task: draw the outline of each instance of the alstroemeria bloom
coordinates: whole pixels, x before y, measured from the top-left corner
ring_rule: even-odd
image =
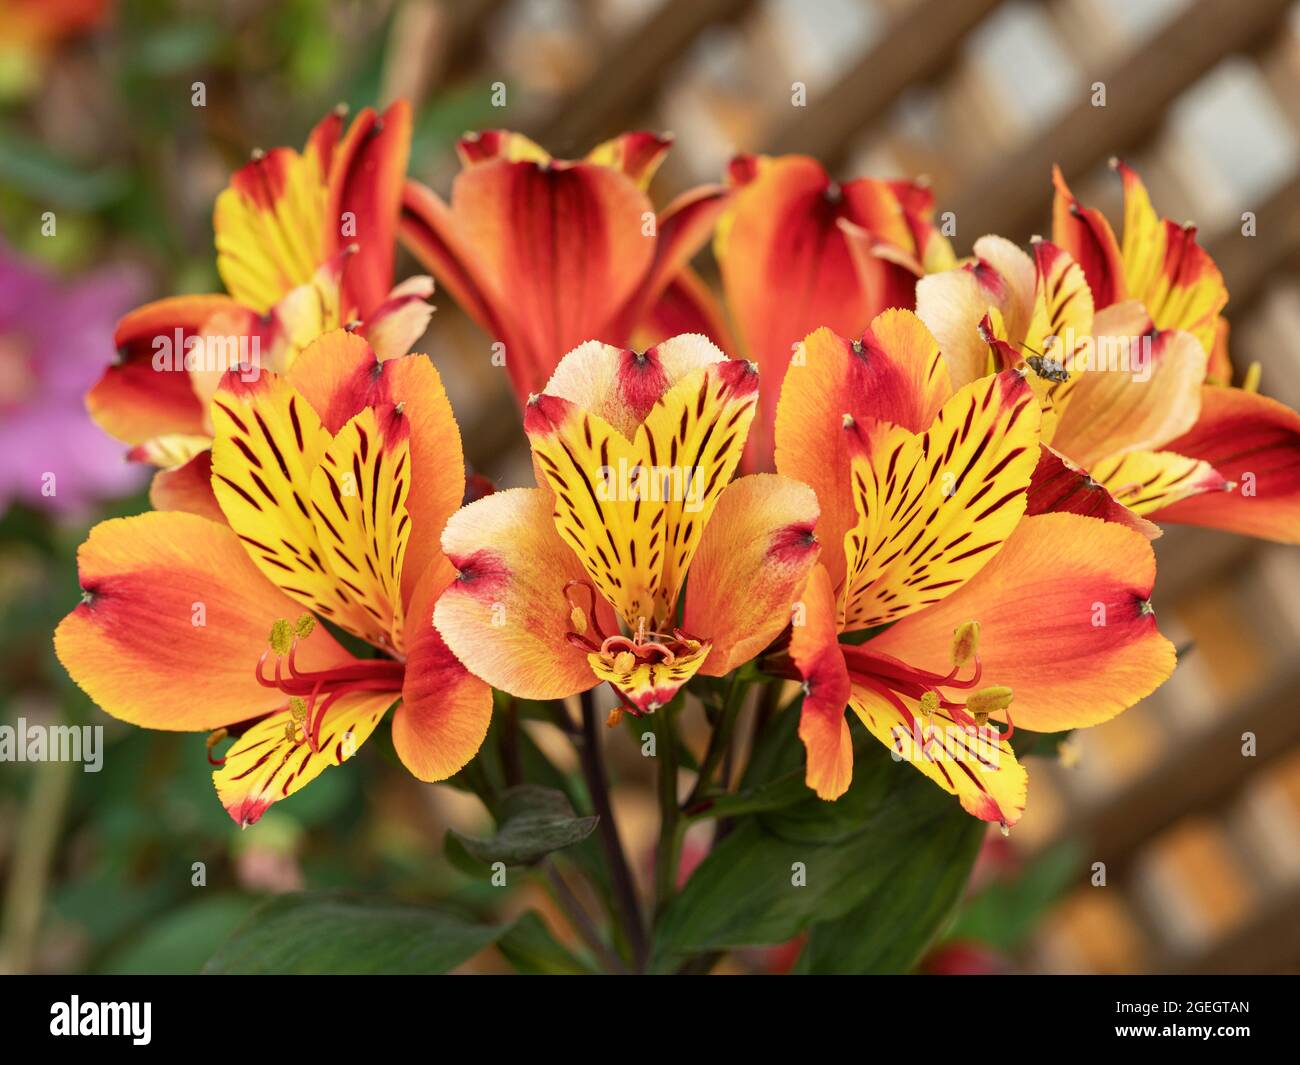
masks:
[[[433,290],[429,277],[415,277],[392,289],[397,218],[409,150],[410,116],[408,104],[399,100],[381,116],[366,108],[346,130],[341,108],[315,126],[302,153],[283,146],[261,153],[237,172],[215,202],[214,219],[218,268],[228,294],[171,297],[142,306],[121,319],[114,338],[121,360],[107,370],[86,398],[90,413],[106,431],[133,447],[129,457],[164,468],[154,483],[153,500],[158,508],[215,512],[207,486],[212,429],[208,404],[225,371],[240,365],[285,372],[307,344],[325,332],[345,326],[356,328],[383,359],[405,354],[425,330],[432,308],[425,302]]]
[[[923,279],[917,286],[917,309],[941,344],[955,386],[1006,366],[1027,365],[1043,408],[1043,459],[1031,490],[1030,513],[1051,509],[1093,513],[1122,504],[1143,519],[1212,525],[1293,542],[1300,537],[1300,417],[1275,402],[1245,391],[1208,384],[1218,311],[1226,297],[1217,271],[1188,231],[1168,223],[1160,229],[1136,176],[1124,169],[1129,198],[1125,258],[1136,259],[1168,245],[1166,279],[1138,282],[1140,263],[1128,269],[1133,288],[1124,288],[1124,274],[1100,272],[1103,261],[1121,262],[1117,245],[1108,254],[1066,232],[1093,268],[1091,274],[1057,243],[1036,240],[1030,256],[1003,238],[987,236],[975,242],[975,259],[959,268]],[[1062,213],[1075,228],[1092,235],[1110,233],[1102,216],[1081,208],[1061,209],[1058,202],[1058,230]],[[1147,245],[1129,247],[1129,232],[1147,233]],[[1114,299],[1129,292],[1141,293],[1142,299]],[[1094,284],[1104,293],[1095,301]]]
[[[353,754],[399,698],[392,722],[394,747],[409,770],[423,781],[441,780],[465,766],[483,741],[491,714],[491,690],[461,667],[432,626],[433,603],[456,573],[437,547],[439,532],[462,498],[465,482],[459,433],[437,372],[424,356],[413,355],[380,362],[362,338],[338,330],[311,344],[284,376],[265,371],[254,383],[228,373],[212,400],[214,488],[224,522],[182,512],[155,512],[98,524],[78,553],[83,602],[59,624],[55,648],[67,671],[96,703],[113,716],[144,727],[173,730],[227,729],[237,737],[213,776],[219,798],[237,824],[250,825],[270,806]],[[314,619],[322,618],[377,648],[378,657],[356,658]]]
[[[1225,493],[1195,493],[1172,502],[1152,517],[1156,520],[1203,525],[1290,543],[1300,543],[1300,414],[1250,388],[1230,387],[1232,368],[1227,353],[1227,324],[1220,313],[1229,298],[1220,271],[1196,240],[1196,228],[1158,217],[1140,177],[1120,161],[1113,162],[1124,185],[1123,244],[1118,244],[1105,216],[1076,202],[1059,172],[1055,172],[1054,239],[1081,263],[1098,309],[1137,299],[1157,327],[1191,331],[1209,356],[1195,417],[1184,433],[1166,443],[1166,450],[1207,464],[1236,489]]]
[[[1174,669],[1174,649],[1157,631],[1149,600],[1156,571],[1147,538],[1122,525],[1076,514],[1025,516],[1026,492],[1038,458],[1039,406],[1024,374],[1010,369],[954,388],[938,344],[913,312],[892,309],[877,317],[860,340],[849,341],[824,328],[805,339],[805,363],[790,368],[782,390],[776,425],[776,459],[779,472],[812,485],[822,506],[817,531],[824,550],[804,592],[804,624],[793,625],[787,653],[806,686],[799,731],[808,751],[807,782],[824,799],[841,796],[851,780],[853,749],[845,708],[849,707],[870,732],[983,819],[1012,825],[1026,804],[1026,776],[1009,743],[1011,721],[1034,731],[1054,732],[1103,722],[1154,690]],[[1009,723],[1001,735],[989,722]]]
[[[617,344],[632,342],[662,299],[685,300],[702,285],[685,268],[708,238],[727,194],[719,185],[685,191],[657,215],[645,191],[671,143],[670,138],[643,132],[626,133],[593,149],[583,161],[553,159],[544,149],[520,134],[496,130],[466,135],[457,146],[464,167],[453,183],[450,204],[416,181],[407,182],[402,205],[401,238],[468,315],[505,348],[505,365],[520,405],[545,386],[562,353],[593,337]],[[692,327],[718,337],[718,323],[693,323]]]
[[[865,178],[835,183],[816,159],[798,154],[777,157],[740,156],[731,163],[728,179],[736,191],[717,226],[713,250],[720,267],[727,309],[745,354],[759,363],[763,376],[762,417],[752,444],[756,465],[771,465],[772,426],[780,388],[795,345],[816,328],[826,326],[843,335],[859,336],[876,314],[889,307],[913,308],[916,278],[954,265],[955,257],[948,240],[933,223],[934,202],[931,190],[918,184]]]
[[[703,336],[684,334],[641,353],[592,342],[576,348],[562,360],[544,393],[530,399],[524,420],[542,487],[503,491],[471,504],[452,517],[443,535],[443,548],[461,575],[439,599],[434,618],[448,645],[471,671],[507,693],[534,699],[564,698],[608,681],[633,713],[649,712],[667,703],[695,673],[719,677],[753,658],[788,624],[792,605],[820,549],[811,532],[819,510],[809,487],[773,474],[743,477],[731,483],[757,403],[757,373],[752,363],[729,360]]]

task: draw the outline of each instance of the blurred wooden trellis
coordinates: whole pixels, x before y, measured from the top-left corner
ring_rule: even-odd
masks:
[[[655,187],[657,202],[692,182],[718,180],[727,158],[738,149],[814,153],[841,176],[928,174],[942,209],[956,211],[960,252],[985,231],[1022,239],[1048,228],[1051,164],[1058,161],[1080,197],[1115,213],[1119,194],[1104,161],[1121,153],[1143,173],[1162,212],[1195,221],[1229,282],[1234,363],[1261,362],[1265,392],[1300,406],[1300,14],[1290,0],[828,0],[467,0],[455,3],[407,0],[393,32],[438,42],[440,58],[430,69],[397,71],[402,90],[435,93],[449,79],[504,80],[514,94],[501,122],[531,133],[557,154],[576,155],[603,137],[632,126],[673,129],[678,141]],[[1086,864],[1105,861],[1109,888],[1082,886],[1052,913],[1020,961],[1029,969],[1093,971],[1298,969],[1300,954],[1300,553],[1201,530],[1173,529],[1158,543],[1161,625],[1178,644],[1195,643],[1170,685],[1125,716],[1076,738],[1078,766],[1036,765],[1029,812],[1012,839],[1027,854],[1066,838],[1078,841]],[[471,458],[505,481],[525,474],[524,457],[510,454],[508,400],[474,330],[443,304],[434,343],[466,350],[466,382],[453,397],[467,418]],[[806,85],[807,106],[791,106],[794,82]],[[1255,214],[1256,236],[1241,234],[1245,211]],[[1254,758],[1241,754],[1247,731],[1258,743]],[[1097,82],[1105,84],[1105,107],[1091,102]]]

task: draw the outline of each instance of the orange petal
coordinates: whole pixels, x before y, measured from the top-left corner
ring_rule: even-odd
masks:
[[[653,216],[648,198],[626,176],[610,168],[587,163],[542,165],[498,159],[470,167],[458,176],[453,187],[452,209],[462,245],[474,248],[488,299],[507,331],[506,365],[519,400],[541,390],[561,355],[586,340],[608,338],[644,279],[654,256],[655,241],[646,226]]]
[[[565,356],[546,385],[545,394],[569,401],[578,409],[599,416],[630,441],[648,414],[670,389],[691,373],[725,361],[725,355],[705,338],[698,335],[683,335],[670,338],[640,353],[593,341],[580,345]]]
[[[1128,295],[1141,300],[1158,328],[1184,330],[1193,334],[1208,354],[1216,344],[1219,316],[1229,297],[1220,271],[1196,239],[1196,227],[1159,219],[1138,174],[1121,162],[1115,162],[1124,184],[1125,204],[1122,254]]]
[[[308,345],[283,376],[288,384],[309,403],[327,432],[334,434],[364,407],[391,401],[373,383],[386,372],[369,344],[361,335],[338,328],[324,334]]]
[[[758,362],[763,372],[763,418],[755,440],[760,457],[769,453],[777,397],[795,346],[812,331],[824,325],[840,335],[858,336],[878,309],[864,288],[837,220],[850,215],[842,194],[816,160],[800,155],[763,160],[752,179],[737,190],[715,235],[714,251],[719,263],[726,301],[747,355]]]
[[[950,379],[955,387],[961,387],[989,373],[991,369],[989,344],[980,334],[980,323],[991,309],[998,309],[1000,314],[1012,302],[1009,288],[1001,273],[983,259],[958,268],[926,276],[918,281],[916,291],[916,313],[932,333],[942,350]]]
[[[1051,448],[1043,445],[1027,493],[1026,516],[1055,512],[1073,513],[1126,525],[1151,540],[1162,535],[1159,527],[1116,501],[1109,491],[1085,471]]]
[[[647,189],[672,144],[672,135],[661,135],[643,131],[634,131],[621,134],[593,148],[586,156],[587,162],[610,167],[624,174],[632,180],[643,190]]]
[[[1056,402],[1058,417],[1050,443],[1086,469],[1119,451],[1160,448],[1195,424],[1200,407],[1200,391],[1206,368],[1206,353],[1189,333],[1166,331],[1151,336],[1097,337],[1073,357],[1067,398]]]
[[[242,382],[235,373],[228,374],[211,407],[215,434],[212,450],[213,491],[231,528],[251,550],[250,556],[266,577],[304,605],[331,618],[349,613],[350,598],[335,582],[311,508],[312,476],[332,439],[309,406],[282,377],[268,372],[254,382]]]
[[[334,153],[330,163],[328,200],[324,222],[330,235],[327,254],[354,243],[359,247],[344,276],[343,306],[363,319],[370,319],[376,309],[387,300],[392,285],[396,231],[409,154],[411,131],[410,104],[399,98],[380,116],[367,107],[358,114]]]
[[[1053,242],[1063,248],[1083,270],[1096,308],[1100,309],[1128,298],[1120,249],[1109,222],[1098,210],[1083,207],[1071,193],[1059,168],[1053,167],[1053,178],[1055,189],[1053,212]]]
[[[909,311],[893,310],[879,314],[859,341],[847,341],[825,327],[807,336],[782,388],[776,423],[776,464],[781,474],[812,486],[822,509],[816,533],[823,546],[822,564],[826,566],[836,587],[842,583],[845,569],[843,550],[844,535],[858,520],[849,489],[850,457],[842,424],[845,413],[862,425],[874,419],[886,420],[918,432],[926,429],[951,393],[947,371],[936,342],[916,316]]]
[[[380,362],[407,354],[426,331],[434,309],[428,302],[434,291],[433,279],[422,274],[408,279],[392,291],[387,298],[372,311],[360,330],[370,344]]]
[[[1206,462],[1169,451],[1134,450],[1097,462],[1090,470],[1091,476],[1119,502],[1137,515],[1148,515],[1187,497],[1207,492],[1220,493],[1229,491],[1233,487],[1222,475]]]
[[[845,712],[851,692],[849,676],[843,654],[837,641],[836,596],[830,576],[823,566],[816,565],[810,573],[803,594],[803,612],[792,628],[790,654],[803,679],[804,693],[798,732],[807,752],[806,784],[823,799],[835,800],[846,791],[851,781],[853,762],[852,741]]]
[[[1230,387],[1234,374],[1233,366],[1229,352],[1230,325],[1226,318],[1220,317],[1217,324],[1215,342],[1210,352],[1205,383]]]
[[[488,685],[468,672],[450,650],[434,625],[433,614],[436,599],[456,578],[456,571],[441,555],[428,568],[418,585],[407,612],[405,643],[407,657],[402,701],[393,715],[393,744],[404,765],[420,780],[431,782],[445,779],[462,769],[480,748],[488,730],[492,711],[492,692]]]
[[[705,675],[722,676],[755,657],[789,624],[801,589],[820,552],[813,530],[818,516],[817,498],[809,486],[772,473],[740,477],[723,491],[703,534],[690,571],[683,622],[684,631],[708,637],[713,649],[701,670]]]
[[[890,698],[868,685],[854,681],[850,705],[869,731],[901,760],[907,761],[946,791],[957,796],[966,812],[982,820],[1012,826],[1019,820],[1026,804],[1028,777],[1008,742],[999,738],[995,728],[958,725],[944,709],[936,710],[927,718],[917,713],[918,701],[906,696],[895,696],[908,711],[905,716]]]
[[[971,266],[981,283],[993,298],[990,305],[999,308],[1008,336],[1020,340],[1029,334],[1031,321],[1040,293],[1047,299],[1043,283],[1043,266],[1050,263],[1050,259],[1041,260],[1036,246],[1033,257],[1011,241],[995,235],[987,235],[975,241],[973,249],[977,258]],[[918,293],[918,314],[920,309]]]
[[[86,397],[87,409],[98,424],[113,436],[129,444],[139,444],[166,434],[199,434],[205,432],[204,413],[184,367],[183,356],[187,344],[200,333],[211,318],[223,312],[240,310],[226,295],[182,296],[156,301],[131,311],[118,323],[114,340],[122,361],[108,369]],[[169,368],[155,369],[155,355],[182,355],[178,370],[175,360],[158,360],[157,365]]]
[[[614,336],[627,336],[657,302],[669,285],[687,269],[690,262],[710,238],[717,222],[730,197],[730,191],[722,186],[701,186],[681,194],[658,214],[654,258],[649,271],[635,299],[629,303],[622,318],[614,327]]]
[[[338,431],[311,474],[310,497],[316,531],[334,581],[346,588],[346,607],[332,619],[373,644],[399,653],[403,652],[404,617],[401,590],[403,567],[412,527],[407,504],[411,465],[409,426],[402,412],[393,407],[365,408]]]
[[[956,265],[956,257],[948,240],[933,224],[934,198],[928,187],[908,182],[861,179],[845,183],[842,190],[849,214],[839,224],[845,233],[863,286],[872,297],[875,311],[891,307],[912,308],[915,304],[915,280],[929,272],[948,270]]]
[[[1171,674],[1176,660],[1173,646],[1159,633],[1148,603],[1155,577],[1155,559],[1149,542],[1139,534],[1120,525],[1078,515],[1053,513],[1024,518],[1001,550],[982,571],[947,599],[898,622],[864,645],[864,650],[892,655],[917,668],[945,675],[950,671],[953,632],[971,619],[980,624],[980,658],[986,683],[1011,686],[1015,695],[1011,713],[1017,725],[1043,733],[1088,726],[1111,718],[1149,694]]]
[[[79,550],[78,563],[83,602],[62,621],[55,634],[55,650],[64,667],[93,701],[115,717],[143,727],[174,730],[199,730],[228,725],[272,709],[284,696],[261,686],[253,675],[274,621],[301,615],[302,609],[261,575],[230,528],[192,514],[156,512],[99,523]],[[340,664],[350,659],[327,633],[319,632],[297,650],[301,668],[316,670]]]
[[[435,277],[440,285],[450,293],[454,302],[492,338],[504,337],[504,328],[497,319],[477,251],[463,237],[448,205],[433,191],[416,181],[408,180],[403,189],[398,234],[406,247]]]
[[[884,421],[847,425],[844,431],[850,436],[851,478],[857,522],[845,535],[846,579],[841,592],[841,627],[846,631],[863,630],[894,621],[952,595],[995,557],[1017,524],[1025,508],[1025,493],[1038,458],[1038,408],[1023,377],[1014,370],[967,385],[945,404],[929,428],[920,436]]]
[[[1232,491],[1191,496],[1153,514],[1153,520],[1205,525],[1288,543],[1300,543],[1300,415],[1275,400],[1236,388],[1205,386],[1202,390],[1201,416],[1189,432],[1167,444],[1168,451],[1209,462],[1221,475],[1238,486]]]
[[[525,135],[504,129],[494,129],[482,131],[472,131],[461,137],[457,143],[457,152],[463,166],[469,167],[475,164],[500,159],[512,162],[529,161],[544,164],[551,162],[550,154]]]
[[[1041,239],[1034,242],[1035,286],[1033,313],[1023,336],[1024,355],[1050,356],[1063,365],[1093,332],[1094,304],[1082,269],[1069,254],[1056,244]]]
[[[1140,300],[1156,287],[1158,277],[1163,271],[1166,249],[1165,228],[1151,203],[1148,192],[1136,172],[1123,163],[1116,160],[1111,164],[1121,175],[1124,193],[1124,207],[1121,252],[1126,286],[1129,296]]]
[[[634,631],[643,617],[654,627],[671,618],[684,577],[718,498],[739,463],[757,397],[757,379],[751,363],[725,359],[689,373],[672,386],[652,408],[631,442],[603,419],[558,396],[538,395],[529,402],[524,421],[535,459],[556,499],[555,526],[581,559],[594,584]]]
[[[211,487],[211,451],[206,449],[183,465],[174,469],[161,470],[154,476],[149,493],[151,506],[160,511],[174,510],[195,514],[223,524],[225,519]]]
[[[295,724],[288,709],[269,715],[247,729],[226,752],[224,764],[212,774],[218,797],[234,822],[243,829],[257,822],[272,804],[294,794],[330,766],[343,764],[365,742],[396,697],[395,691],[374,693],[354,692],[341,696],[325,713],[320,728],[318,750],[305,741],[301,726],[295,726],[294,739],[288,736],[288,728]]]
[[[566,582],[586,580],[581,564],[555,531],[551,492],[541,489],[510,489],[484,497],[459,510],[447,524],[442,537],[443,550],[460,574],[439,597],[434,614],[436,627],[452,651],[469,670],[493,686],[518,697],[534,699],[564,698],[597,684],[584,652],[567,641],[573,606],[565,597]],[[597,604],[598,622],[606,633],[614,632],[613,615],[602,602]]]
[[[129,461],[150,464],[166,470],[179,468],[210,448],[211,437],[206,434],[169,434],[153,438],[128,450],[126,457]]]
[[[280,147],[259,155],[232,176],[229,186],[217,196],[213,219],[216,241],[218,270],[228,292],[239,303],[263,315],[291,290],[310,281],[332,248],[327,230],[328,191],[326,180],[328,163],[313,149],[302,155],[290,148]]]
[[[288,379],[313,408],[328,431],[335,432],[364,407],[400,406],[409,428],[410,486],[406,502],[412,528],[403,575],[403,598],[409,602],[415,583],[438,552],[438,539],[448,518],[460,507],[465,493],[464,460],[460,432],[438,371],[426,356],[415,354],[380,362],[365,340],[342,330],[322,337],[307,348],[290,369]]]

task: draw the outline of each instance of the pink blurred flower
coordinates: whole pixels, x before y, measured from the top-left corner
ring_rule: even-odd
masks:
[[[119,446],[97,427],[86,412],[83,397],[98,378],[111,347],[115,320],[139,298],[140,278],[131,270],[115,268],[67,282],[58,280],[39,264],[22,259],[0,242],[0,515],[17,499],[60,516],[80,515],[97,501],[129,493],[143,484],[144,471],[127,463]]]

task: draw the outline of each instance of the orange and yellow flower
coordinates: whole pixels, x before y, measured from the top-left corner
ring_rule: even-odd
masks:
[[[1300,541],[1300,416],[1274,401],[1228,384],[1225,323],[1219,316],[1228,296],[1217,268],[1196,242],[1194,229],[1157,218],[1137,174],[1117,162],[1125,184],[1124,242],[1119,245],[1103,215],[1076,203],[1058,173],[1054,242],[1036,241],[1029,255],[998,236],[976,240],[972,262],[919,282],[916,308],[940,342],[955,386],[1007,366],[1026,366],[1042,407],[1043,458],[1030,493],[1030,514],[1052,509],[1116,515],[1118,503],[1132,512],[1127,521],[1157,536],[1156,522],[1191,522],[1292,542]]]
[[[497,688],[524,698],[561,699],[609,681],[629,711],[639,714],[662,707],[695,675],[722,676],[753,658],[780,633],[820,548],[812,532],[819,513],[816,498],[808,486],[771,473],[732,480],[757,405],[758,385],[754,364],[730,360],[702,335],[682,335],[640,353],[592,342],[572,350],[561,362],[543,393],[530,399],[524,417],[540,487],[508,490],[472,503],[453,516],[443,535],[443,548],[460,574],[436,604],[435,622],[450,648],[470,670]]]
[[[398,699],[392,723],[394,746],[409,770],[421,780],[441,780],[465,766],[483,741],[491,713],[491,690],[459,665],[432,625],[433,603],[456,574],[437,546],[442,527],[461,503],[465,482],[459,433],[437,372],[423,355],[381,361],[362,337],[336,330],[313,342],[283,375],[266,372],[250,383],[231,371],[211,399],[213,485],[221,520],[166,510],[96,525],[78,555],[83,602],[58,626],[56,653],[74,680],[109,714],[144,727],[173,730],[224,730],[237,737],[213,775],[219,798],[237,824],[252,825],[269,806],[351,756]],[[378,656],[360,659],[342,648],[318,618],[374,646]]]
[[[928,187],[914,183],[864,178],[835,183],[818,161],[805,155],[737,157],[730,165],[728,179],[736,191],[718,223],[713,247],[720,269],[727,310],[738,335],[740,351],[760,364],[763,375],[762,417],[751,445],[756,466],[770,466],[776,404],[786,369],[800,340],[824,325],[843,335],[858,336],[882,310],[897,307],[913,309],[916,279],[928,273],[950,268],[956,262],[950,243],[933,223],[934,199]]]
[[[824,799],[838,798],[851,780],[853,748],[844,710],[849,707],[872,734],[953,795],[975,816],[1011,826],[1026,805],[1026,775],[1009,743],[1014,722],[1031,730],[1050,732],[1104,722],[1153,690],[1174,669],[1174,649],[1157,631],[1149,601],[1156,569],[1148,539],[1121,524],[1068,513],[1026,516],[1026,494],[1039,458],[1040,408],[1026,374],[1012,368],[955,386],[938,343],[913,312],[892,309],[877,317],[860,340],[849,341],[823,328],[804,341],[805,361],[787,372],[775,421],[778,472],[813,486],[821,505],[817,534],[825,549],[804,593],[802,623],[791,628],[787,655],[806,689],[799,730],[808,753],[807,782]]]
[[[316,125],[302,153],[282,146],[254,156],[217,198],[214,215],[218,269],[227,294],[171,297],[142,306],[121,319],[115,337],[120,356],[86,397],[93,418],[112,435],[133,447],[129,457],[161,467],[152,492],[157,506],[212,515],[214,507],[206,486],[210,464],[206,451],[213,437],[208,404],[226,370],[243,364],[283,373],[312,339],[345,325],[363,334],[382,359],[405,354],[428,326],[432,280],[415,276],[392,288],[395,236],[410,139],[410,108],[400,100],[380,116],[367,108],[346,128],[341,108]]]
[[[670,138],[643,132],[626,133],[595,148],[582,160],[558,160],[520,133],[493,130],[466,135],[457,146],[464,167],[454,182],[449,205],[425,185],[409,180],[403,196],[401,235],[408,247],[494,341],[505,345],[505,364],[519,403],[543,388],[563,353],[587,340],[628,343],[664,300],[671,307],[688,300],[699,281],[682,275],[692,257],[708,239],[727,194],[721,186],[704,186],[682,193],[657,215],[645,191],[671,143]],[[692,321],[691,327],[719,338],[720,323]]]

